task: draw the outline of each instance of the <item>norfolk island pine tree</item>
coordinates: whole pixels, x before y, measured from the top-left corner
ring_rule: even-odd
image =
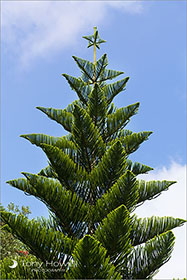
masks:
[[[174,235],[171,230],[184,224],[185,220],[171,217],[158,217],[140,218],[134,213],[135,209],[146,201],[155,198],[172,185],[175,181],[139,181],[136,175],[148,173],[152,168],[143,164],[129,160],[129,155],[137,150],[142,143],[147,140],[151,132],[147,131],[135,133],[125,128],[131,117],[137,114],[139,103],[132,104],[126,107],[118,108],[113,103],[114,97],[124,90],[129,79],[126,77],[116,82],[108,83],[124,72],[107,69],[108,62],[106,53],[96,60],[96,49],[100,49],[100,44],[106,42],[99,37],[97,28],[94,28],[94,35],[82,37],[88,41],[88,47],[93,47],[93,62],[72,56],[81,71],[82,75],[78,78],[63,74],[70,86],[76,93],[78,98],[65,109],[59,109],[36,107],[51,119],[62,125],[69,134],[61,137],[55,137],[42,134],[29,134],[21,136],[42,149],[48,158],[49,165],[36,174],[23,172],[24,178],[7,181],[10,185],[41,200],[48,208],[50,212],[50,219],[32,220],[20,215],[14,215],[7,211],[2,211],[2,219],[8,224],[11,231],[31,249],[32,254],[43,262],[43,267],[51,268],[46,277],[50,279],[56,278],[62,279],[150,279],[158,272],[159,268],[169,260],[174,246]],[[52,272],[52,264],[57,261],[64,262],[63,270]]]

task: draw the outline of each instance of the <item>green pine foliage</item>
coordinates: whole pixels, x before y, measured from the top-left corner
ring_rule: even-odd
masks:
[[[0,246],[1,260],[3,260],[5,258],[13,258],[17,256],[19,251],[27,250],[27,247],[18,239],[10,232],[10,229],[8,229],[8,225],[2,221],[1,217],[0,220]],[[7,207],[9,211],[25,216],[27,216],[31,213],[28,206],[27,207],[23,206],[22,205],[21,211],[18,206],[17,204],[15,207],[14,203],[11,202]],[[1,211],[5,211],[5,209],[0,203],[0,209]]]
[[[0,220],[0,241],[1,239],[0,245],[1,259],[0,263],[1,271],[1,279],[41,279],[46,277],[44,272],[40,273],[37,269],[36,271],[32,269],[31,263],[35,264],[36,263],[40,264],[42,262],[30,253],[30,248],[23,243],[15,236],[13,231],[9,228],[7,224],[6,224]],[[27,217],[31,213],[28,207],[22,206],[20,211],[18,206],[11,202],[7,207],[10,212],[16,213],[23,217]],[[11,268],[13,261],[17,261],[17,265],[15,268]],[[1,204],[0,207],[1,211],[5,211],[4,207]]]
[[[62,74],[79,98],[65,109],[60,109],[36,107],[51,119],[62,125],[69,133],[65,136],[54,137],[42,134],[20,135],[42,149],[46,155],[50,165],[45,167],[37,174],[23,172],[24,178],[7,181],[10,185],[41,200],[50,209],[50,216],[48,220],[40,219],[36,220],[6,212],[2,212],[2,218],[17,237],[30,248],[32,252],[42,263],[45,268],[50,264],[50,269],[45,270],[48,279],[149,279],[158,271],[160,267],[170,259],[174,244],[174,236],[171,230],[184,224],[185,220],[168,217],[152,217],[143,219],[134,215],[134,210],[148,200],[154,199],[172,185],[175,181],[139,181],[136,175],[148,173],[153,168],[137,162],[133,163],[129,158],[130,154],[136,151],[143,142],[147,140],[152,132],[148,131],[138,132],[129,131],[126,127],[132,117],[138,112],[139,102],[120,108],[114,107],[113,99],[120,93],[125,90],[129,77],[111,83],[109,82],[124,72],[107,69],[108,62],[106,53],[96,61],[96,48],[100,49],[100,44],[106,42],[99,37],[97,29],[94,27],[94,35],[84,37],[89,43],[88,47],[93,46],[94,56],[93,62],[72,56],[81,72],[81,76],[77,78],[66,74]],[[63,263],[63,269],[54,272],[53,262]],[[30,277],[41,277],[36,275]]]

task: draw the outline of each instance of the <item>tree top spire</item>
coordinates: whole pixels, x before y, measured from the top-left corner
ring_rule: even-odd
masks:
[[[99,49],[100,49],[100,45],[101,43],[105,43],[106,41],[100,38],[99,34],[98,33],[97,27],[94,27],[94,34],[89,36],[83,36],[83,38],[89,41],[88,46],[88,48],[92,46],[94,46],[98,48]]]

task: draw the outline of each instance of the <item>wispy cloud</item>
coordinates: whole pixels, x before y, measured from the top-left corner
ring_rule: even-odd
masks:
[[[160,196],[153,200],[147,202],[135,210],[137,215],[141,217],[156,216],[172,216],[178,218],[182,218],[186,219],[186,165],[182,165],[177,163],[173,161],[169,167],[163,167],[155,170],[149,174],[140,176],[139,178],[147,181],[156,180],[161,180],[177,181],[177,183],[171,186],[168,191],[162,193]],[[182,279],[185,277],[186,273],[185,269],[186,265],[186,225],[183,225],[183,227],[174,229],[174,233],[176,237],[175,245],[171,260],[161,268],[159,273],[156,275],[156,279],[169,279],[178,278]],[[176,271],[174,276],[173,271]],[[175,267],[175,270],[172,268]]]
[[[22,65],[25,66],[36,58],[41,57],[50,56],[54,53],[67,47],[75,43],[81,32],[90,31],[90,28],[104,21],[109,10],[109,8],[118,9],[122,12],[131,13],[141,13],[143,8],[141,2],[121,1],[12,1],[10,2],[2,1],[2,40],[8,50],[12,52],[13,51],[20,60]]]

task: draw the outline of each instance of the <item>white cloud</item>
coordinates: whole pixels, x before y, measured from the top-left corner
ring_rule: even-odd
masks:
[[[85,1],[9,1],[11,2],[2,1],[2,40],[8,49],[15,52],[14,53],[21,61],[22,65],[26,65],[38,57],[43,57],[50,56],[55,52],[60,50],[75,43],[79,35],[86,31],[90,32],[90,28],[105,21],[109,6],[115,9],[119,9],[123,12],[134,13],[138,13],[142,12],[142,3],[134,1]]]
[[[138,216],[142,217],[146,217],[154,215],[157,216],[171,216],[186,219],[186,165],[181,165],[175,162],[172,162],[169,168],[165,167],[153,171],[149,174],[140,176],[140,178],[147,181],[156,180],[162,180],[177,181],[177,184],[171,185],[168,191],[163,192],[160,196],[153,200],[146,202],[135,211]],[[160,268],[159,274],[155,275],[156,279],[169,279],[178,278],[183,279],[186,275],[186,225],[183,225],[182,227],[174,229],[174,233],[176,237],[175,246],[170,261]]]
[[[107,5],[108,5],[114,8],[121,9],[121,11],[130,13],[134,14],[135,13],[139,14],[140,13],[143,11],[143,7],[141,2],[139,1],[108,1]]]

